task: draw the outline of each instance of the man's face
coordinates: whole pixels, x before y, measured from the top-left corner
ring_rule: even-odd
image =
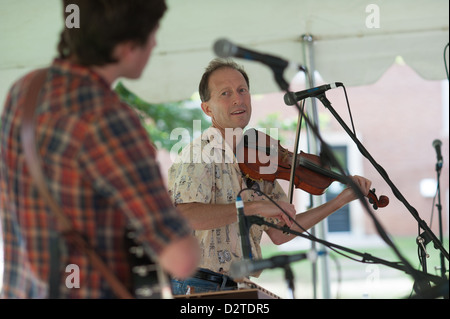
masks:
[[[210,100],[202,103],[202,108],[205,113],[211,117],[213,126],[223,131],[226,128],[243,128],[249,123],[251,115],[251,98],[248,86],[243,75],[238,71],[229,67],[216,70],[210,75],[209,82],[209,88],[211,96]]]

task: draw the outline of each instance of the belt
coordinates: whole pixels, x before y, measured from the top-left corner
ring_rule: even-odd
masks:
[[[225,275],[219,274],[214,274],[206,271],[200,270],[198,270],[194,275],[193,277],[199,279],[205,280],[219,284],[223,286],[224,287],[237,287],[237,283],[235,282],[229,277]]]

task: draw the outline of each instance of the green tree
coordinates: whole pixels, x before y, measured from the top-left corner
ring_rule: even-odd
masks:
[[[278,136],[271,136],[279,140],[281,145],[285,147],[290,145],[294,143],[298,122],[298,117],[291,117],[287,118],[282,116],[281,112],[275,112],[268,114],[264,119],[257,121],[258,128],[265,129],[265,133],[269,135],[271,133],[270,128],[276,128],[279,130],[277,132]],[[324,128],[329,127],[329,118],[326,114],[319,113],[319,127]],[[306,132],[305,130],[307,125],[305,119],[302,122],[302,133],[305,137]]]
[[[171,139],[171,133],[176,129],[188,130],[191,140],[195,134],[199,134],[200,132],[194,132],[194,120],[200,121],[201,131],[210,126],[210,121],[199,107],[193,105],[193,101],[184,101],[161,103],[148,103],[124,86],[121,81],[116,85],[115,90],[123,101],[132,107],[138,112],[143,124],[152,140],[158,148],[162,148],[170,151],[176,143],[188,143],[191,141],[182,141],[180,137],[175,135],[175,139]]]
[[[292,132],[296,133],[297,118],[288,118],[282,119],[282,116],[280,112],[275,112],[267,115],[266,118],[257,122],[258,128],[262,128],[266,129],[266,134],[270,135],[270,128],[278,128],[278,138],[281,144],[285,144],[287,141],[287,136]]]

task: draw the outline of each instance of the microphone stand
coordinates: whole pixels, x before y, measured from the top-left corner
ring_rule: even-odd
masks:
[[[449,260],[449,255],[443,246],[441,242],[434,234],[423,219],[422,221],[416,209],[410,205],[401,193],[390,179],[387,173],[373,158],[370,154],[352,132],[346,124],[333,108],[330,102],[326,97],[325,92],[317,97],[322,103],[331,113],[355,143],[362,155],[368,159],[374,167],[388,184],[391,188],[394,194],[406,207],[417,221],[419,225],[425,232],[424,236],[428,236],[433,242],[435,247],[439,249],[444,256]]]
[[[364,195],[351,178],[346,175],[330,148],[325,142],[318,131],[317,127],[311,123],[308,117],[304,116],[307,123],[316,136],[320,141],[322,145],[322,150],[328,157],[332,165],[338,168],[340,172],[346,179],[346,184],[351,187],[372,219],[378,232],[384,241],[389,245],[404,264],[410,274],[416,279],[418,279],[424,275],[429,275],[425,273],[420,277],[418,273],[401,253],[389,237],[369,207],[365,200]],[[396,196],[403,201],[413,215],[417,220],[421,227],[429,232],[436,246],[438,246],[444,255],[449,259],[448,254],[445,250],[442,244],[431,231],[424,221],[420,219],[416,211],[407,202],[392,182],[390,182],[386,172],[378,165],[375,162],[368,152],[364,148],[360,142],[353,136],[348,128],[342,120],[332,108],[330,103],[326,98],[325,94],[322,94],[318,97],[324,105],[330,109],[349,135],[356,143],[363,155],[369,158],[371,162],[391,186]],[[289,85],[283,77],[283,72],[286,67],[272,66],[271,68],[273,71],[275,80],[282,91],[289,93]],[[304,113],[297,102],[296,105],[298,111]]]
[[[387,234],[381,224],[371,210],[365,200],[364,195],[351,178],[348,177],[332,152],[330,148],[321,136],[316,126],[310,121],[308,117],[304,116],[306,122],[314,133],[317,138],[321,143],[322,147],[322,151],[327,156],[331,164],[338,168],[340,172],[346,179],[346,184],[350,186],[358,197],[361,203],[371,217],[378,232],[382,238],[393,250],[403,263],[416,282],[423,282],[422,278],[414,268],[404,256],[403,256]],[[423,229],[428,229],[433,238],[434,243],[438,246],[448,259],[448,252],[446,252],[443,246],[429,228],[424,221],[419,219],[418,214],[412,206],[404,198],[389,179],[386,172],[378,165],[356,137],[352,134],[350,130],[334,110],[326,97],[325,92],[317,97],[325,106],[329,108],[332,113],[349,135],[355,142],[363,155],[368,158],[371,162],[390,185],[394,191],[394,194],[408,207]],[[280,89],[288,93],[289,93],[289,85],[283,77],[283,73],[284,69],[272,67],[275,79]],[[297,110],[304,115],[304,113],[297,102],[296,103]]]
[[[438,161],[435,166],[437,177],[437,194],[438,202],[436,206],[438,210],[439,224],[439,234],[440,240],[442,243],[443,239],[442,215],[441,195],[440,188],[440,178],[442,166],[442,161]],[[441,250],[440,254],[441,268],[441,276],[442,278],[446,278],[446,267],[444,257],[444,255]]]
[[[287,283],[290,294],[291,299],[295,299],[295,296],[294,277],[292,269],[289,263],[288,263],[282,268],[284,269],[285,279]]]
[[[361,262],[366,263],[370,262],[374,264],[381,264],[404,272],[413,276],[413,278],[418,278],[421,280],[432,281],[439,285],[445,284],[441,277],[436,276],[426,273],[421,272],[412,268],[403,265],[399,262],[392,262],[384,260],[367,253],[363,253],[320,239],[310,235],[309,236],[293,230],[286,226],[282,227],[267,221],[263,218],[255,215],[250,216],[246,216],[248,225],[256,224],[261,226],[263,225],[288,233],[301,237],[302,237],[321,244],[331,249],[337,249],[358,256],[362,258]],[[427,290],[420,290],[415,292],[427,294]],[[293,278],[293,274],[286,274],[290,276],[289,279]]]
[[[254,224],[262,225],[257,221],[261,218],[257,216],[246,216],[243,210],[243,206],[238,209],[238,219],[241,239],[241,243],[243,255],[243,259],[252,260],[250,243],[245,243],[243,238],[244,234],[247,234],[247,240],[248,238],[248,234],[251,226]],[[284,269],[285,277],[290,293],[292,299],[295,299],[294,289],[294,278],[292,270],[288,262],[282,267]],[[244,190],[241,190],[237,197],[240,197],[240,193]],[[258,192],[260,190],[254,190]]]

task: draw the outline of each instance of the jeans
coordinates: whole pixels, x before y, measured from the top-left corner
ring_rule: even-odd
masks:
[[[189,292],[190,293],[201,293],[214,292],[218,291],[233,290],[237,288],[229,286],[225,287],[226,279],[225,279],[223,284],[202,279],[192,277],[184,280],[173,279],[171,280],[172,286],[172,291],[173,295],[185,295]]]

